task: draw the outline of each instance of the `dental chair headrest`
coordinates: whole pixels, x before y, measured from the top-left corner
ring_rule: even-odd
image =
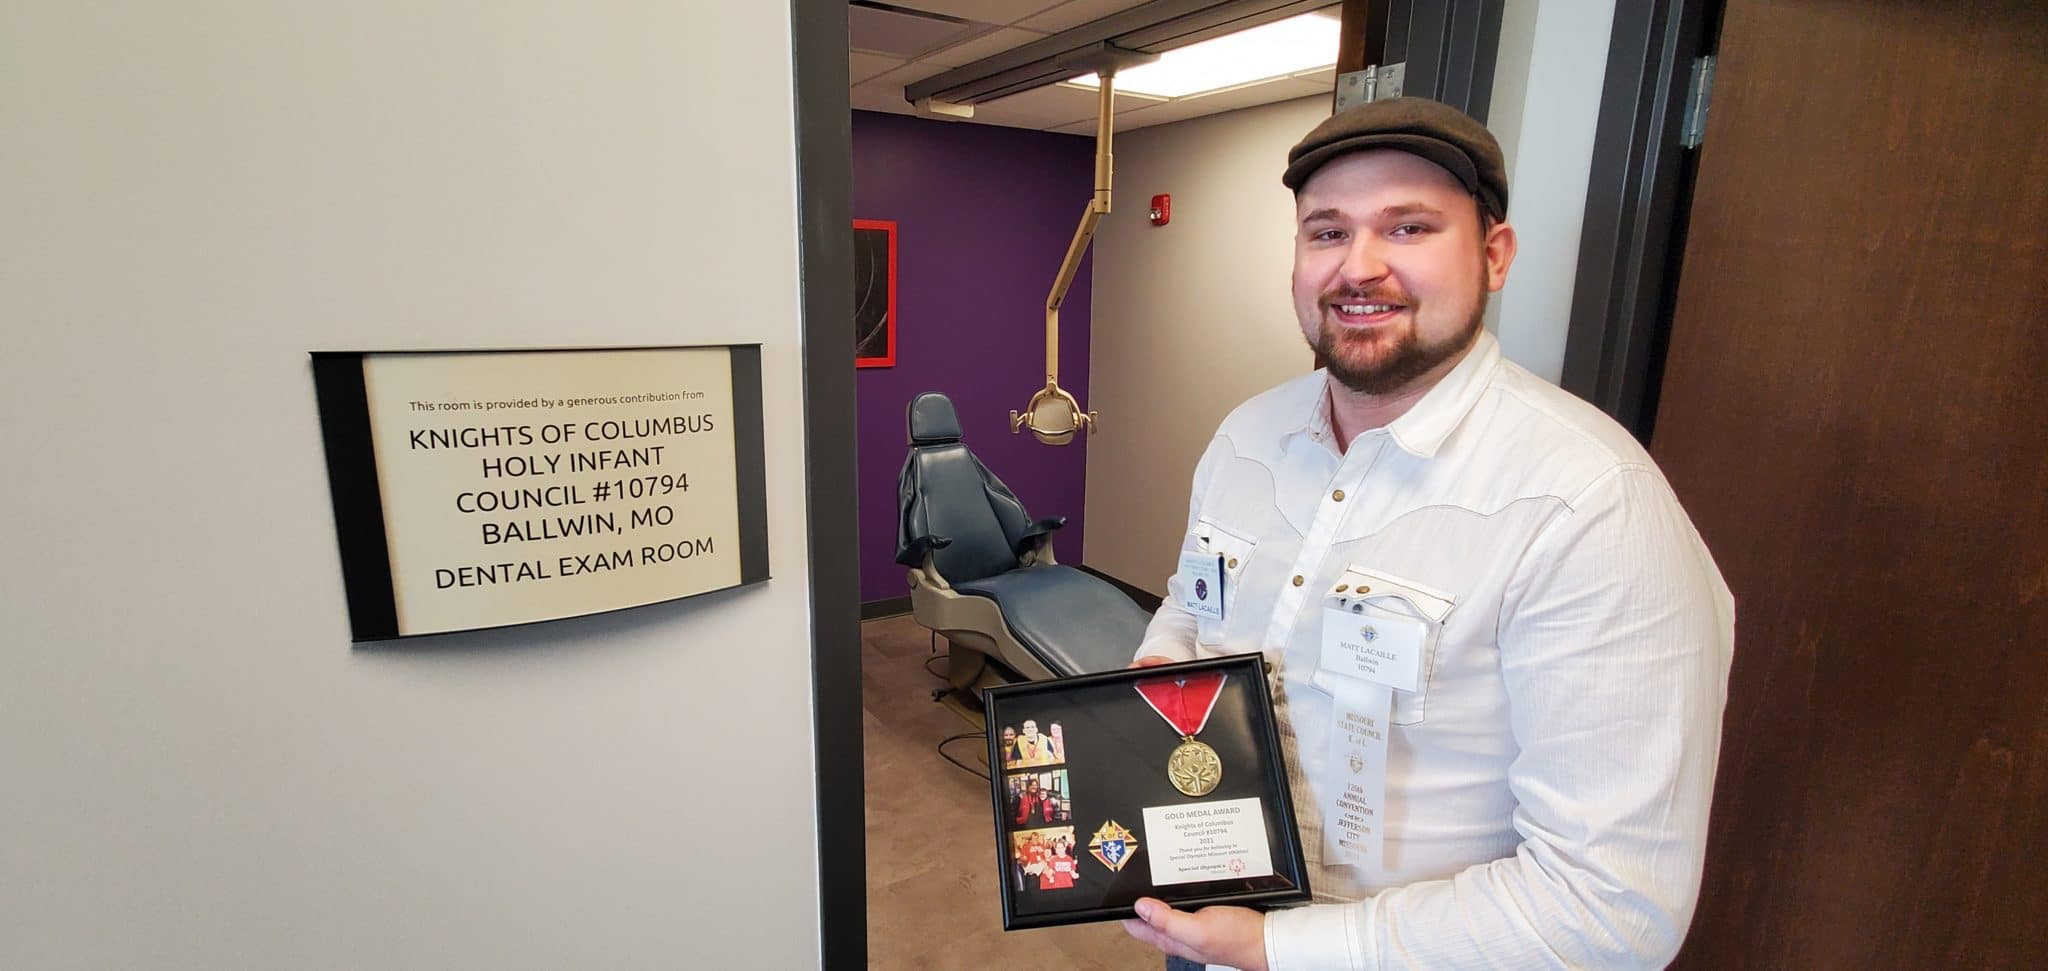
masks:
[[[914,446],[947,444],[960,441],[962,434],[952,403],[945,395],[935,392],[926,392],[915,397],[908,407],[909,443]]]

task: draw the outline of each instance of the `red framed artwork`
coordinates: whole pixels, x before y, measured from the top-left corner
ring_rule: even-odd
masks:
[[[854,220],[854,311],[853,318],[857,368],[890,367],[896,363],[897,308],[896,268],[897,264],[897,225],[895,221],[858,220]]]

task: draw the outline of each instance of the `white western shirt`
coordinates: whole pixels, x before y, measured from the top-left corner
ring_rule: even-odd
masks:
[[[1733,601],[1706,549],[1648,454],[1606,415],[1501,357],[1496,339],[1483,332],[1466,358],[1399,420],[1359,435],[1340,456],[1332,439],[1324,372],[1318,371],[1254,397],[1226,418],[1195,470],[1186,551],[1204,534],[1226,559],[1225,620],[1214,621],[1185,612],[1176,576],[1137,653],[1180,659],[1262,651],[1272,664],[1282,743],[1317,905],[1270,914],[1265,927],[1271,968],[1660,967],[1677,952],[1697,898],[1733,638]],[[1395,693],[1387,756],[1383,867],[1323,865],[1321,808],[1327,804],[1332,697],[1309,682],[1319,663],[1323,599],[1350,565],[1450,595],[1455,603],[1423,660],[1420,691]]]

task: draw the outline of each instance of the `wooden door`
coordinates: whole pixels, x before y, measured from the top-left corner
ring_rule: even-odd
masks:
[[[1738,597],[1737,639],[1704,890],[1681,968],[2048,968],[2048,220],[2048,16],[2039,0],[1728,0],[1653,448]]]

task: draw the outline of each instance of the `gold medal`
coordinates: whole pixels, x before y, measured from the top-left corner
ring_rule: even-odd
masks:
[[[1196,740],[1195,735],[1202,731],[1219,697],[1228,675],[1220,671],[1206,671],[1190,675],[1152,679],[1137,683],[1136,689],[1146,701],[1183,739],[1169,755],[1167,777],[1176,790],[1189,797],[1201,797],[1214,791],[1221,781],[1223,769],[1219,755],[1211,746]]]
[[[1185,735],[1183,741],[1171,754],[1168,763],[1168,777],[1177,790],[1190,797],[1200,797],[1214,790],[1221,780],[1222,765],[1216,752],[1210,746]]]

